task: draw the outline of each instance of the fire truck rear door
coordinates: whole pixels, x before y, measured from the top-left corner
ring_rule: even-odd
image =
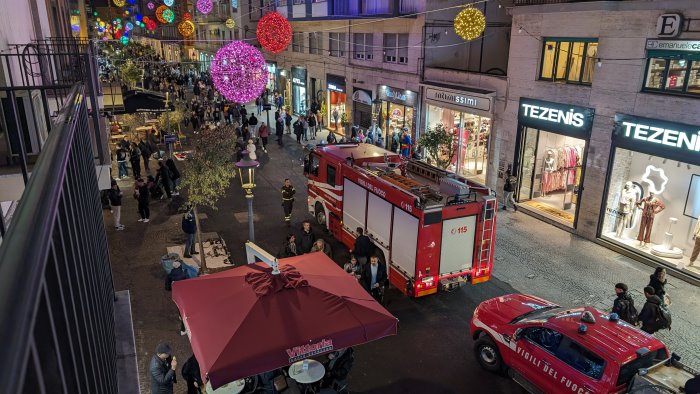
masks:
[[[391,214],[392,208],[391,203],[370,192],[368,200],[367,225],[367,234],[375,240],[375,243],[381,244],[384,248],[388,248],[391,234]]]
[[[391,262],[398,267],[411,278],[415,278],[416,255],[419,219],[407,213],[394,205],[393,227],[391,243]]]
[[[440,270],[440,275],[448,274],[470,269],[473,263],[473,257],[477,218],[476,215],[443,220],[441,249]]]

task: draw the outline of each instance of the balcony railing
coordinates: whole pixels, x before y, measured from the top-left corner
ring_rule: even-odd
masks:
[[[78,83],[67,96],[66,104],[53,120],[47,140],[25,188],[11,224],[0,244],[0,338],[4,338],[0,353],[3,366],[0,370],[0,386],[5,392],[32,393],[92,393],[117,394],[117,362],[115,338],[114,293],[108,250],[95,169],[84,84]]]
[[[514,0],[514,5],[517,6],[537,5],[550,4],[573,3],[584,2],[601,1],[599,0]],[[611,0],[614,1],[627,1],[625,0]]]

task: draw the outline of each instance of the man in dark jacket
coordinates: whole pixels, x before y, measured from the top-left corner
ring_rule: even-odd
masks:
[[[201,394],[200,388],[203,388],[203,382],[202,382],[199,364],[194,355],[192,355],[183,365],[181,373],[187,384],[187,394]]]
[[[356,230],[358,235],[355,241],[354,247],[351,253],[354,253],[362,267],[365,267],[369,257],[373,253],[372,247],[372,243],[369,237],[365,235],[363,228],[359,227]]]
[[[115,229],[119,231],[123,230],[124,228],[120,221],[121,213],[122,197],[122,193],[116,181],[112,180],[111,184],[112,188],[108,191],[108,195],[114,220]]]
[[[514,211],[517,211],[517,206],[513,197],[515,189],[515,183],[517,180],[511,174],[511,170],[507,170],[504,179],[504,184],[503,205],[502,209],[507,211],[508,203],[512,204]]]
[[[198,254],[195,249],[195,236],[197,229],[195,218],[192,210],[188,210],[188,212],[183,215],[182,224],[182,231],[186,234],[186,238],[183,257],[187,258],[191,258],[191,254]]]
[[[142,218],[137,221],[147,223],[150,219],[150,211],[149,207],[150,199],[150,191],[148,186],[146,182],[141,178],[137,179],[135,196],[138,201],[138,211]]]
[[[149,164],[149,160],[152,153],[150,146],[142,139],[141,139],[138,146],[141,153],[142,159],[143,157],[144,167],[145,171],[150,171]]]
[[[296,191],[291,182],[288,178],[284,180],[284,184],[281,189],[282,199],[282,204],[284,211],[284,218],[285,222],[290,223],[292,214],[294,200],[294,196]]]
[[[282,142],[284,131],[284,120],[281,116],[276,119],[275,132],[276,130],[277,141],[279,146],[283,146],[283,142]]]
[[[169,168],[165,165],[163,161],[159,161],[158,164],[159,168],[157,172],[156,183],[160,180],[168,198],[172,198],[172,175],[170,172]]]
[[[127,176],[127,168],[126,164],[127,160],[127,150],[120,145],[116,149],[116,159],[118,167],[118,176],[116,179],[118,180]]]
[[[379,300],[381,292],[381,288],[386,285],[388,278],[385,264],[379,261],[379,257],[375,255],[370,257],[370,265],[363,271],[362,283],[365,288],[374,298]]]
[[[141,166],[140,168],[141,153],[140,149],[136,143],[133,143],[131,147],[130,154],[130,160],[132,168],[132,172],[135,180],[141,176]]]
[[[655,291],[653,287],[648,286],[644,288],[644,294],[646,298],[646,301],[639,315],[639,320],[642,324],[641,329],[647,333],[652,334],[659,330],[657,319],[659,319],[661,300],[658,296],[655,295]]]
[[[303,125],[300,117],[294,122],[293,127],[294,133],[296,136],[297,143],[301,144],[301,140],[303,133]]]
[[[256,118],[254,113],[251,113],[250,117],[248,121],[250,136],[252,138],[256,138],[257,136],[256,130],[257,132],[258,119]]]
[[[314,234],[309,221],[304,221],[303,224],[302,231],[301,235],[299,239],[299,244],[300,254],[304,254],[310,252],[316,240],[315,234]]]
[[[172,283],[178,281],[188,279],[187,272],[183,269],[182,264],[179,260],[173,262],[171,270],[166,277],[165,282],[165,289],[170,292],[172,288]]]
[[[617,297],[614,301],[612,312],[617,314],[623,320],[633,325],[636,325],[638,317],[634,305],[634,301],[628,293],[628,286],[623,283],[617,283],[615,286]]]
[[[151,381],[151,394],[173,394],[173,386],[176,381],[176,377],[175,373],[177,362],[175,358],[171,356],[172,352],[170,346],[166,343],[160,343],[157,347],[155,353],[150,361],[149,370]]]

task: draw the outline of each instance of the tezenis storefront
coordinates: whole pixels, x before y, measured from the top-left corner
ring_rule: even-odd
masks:
[[[700,215],[700,126],[696,126],[621,114],[616,114],[605,192],[598,232],[601,239],[638,255],[683,270],[695,276],[700,276],[700,261],[695,260],[700,252],[700,227],[697,222]]]
[[[526,98],[521,98],[519,103],[518,120],[518,132],[516,138],[516,153],[513,167],[518,179],[518,185],[515,195],[520,207],[539,216],[575,229],[577,221],[588,149],[595,109]]]

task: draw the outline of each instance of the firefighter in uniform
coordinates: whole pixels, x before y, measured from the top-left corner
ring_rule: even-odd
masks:
[[[291,220],[292,211],[294,199],[294,195],[296,192],[295,188],[291,184],[290,179],[284,179],[284,185],[281,189],[282,197],[282,205],[284,209],[285,219],[286,222],[290,222]]]

